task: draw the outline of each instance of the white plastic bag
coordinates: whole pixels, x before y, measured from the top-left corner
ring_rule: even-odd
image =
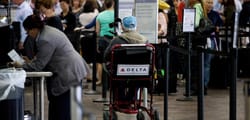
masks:
[[[7,98],[10,93],[10,92],[15,91],[16,87],[24,89],[24,85],[26,77],[26,72],[24,70],[20,69],[11,68],[7,68],[5,69],[0,69],[0,101],[6,99],[7,99]]]

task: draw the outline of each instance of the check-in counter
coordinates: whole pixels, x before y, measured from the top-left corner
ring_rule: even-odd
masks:
[[[33,105],[34,109],[34,120],[44,120],[44,88],[45,78],[48,77],[52,76],[53,75],[52,72],[26,72],[27,77],[30,78],[40,78],[38,79],[32,79],[33,81],[33,95],[34,107]],[[38,102],[40,104],[37,104],[37,100]],[[37,107],[38,109],[40,111],[37,111]],[[38,91],[40,92],[37,92]],[[40,99],[37,99],[38,98]]]

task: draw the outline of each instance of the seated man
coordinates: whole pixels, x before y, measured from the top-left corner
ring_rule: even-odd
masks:
[[[118,44],[142,44],[147,43],[147,41],[145,37],[136,31],[137,22],[135,17],[133,16],[127,16],[129,17],[124,17],[122,21],[122,32],[123,30],[122,34],[116,37],[111,41],[104,54],[105,60],[108,61],[109,61],[110,57],[111,49],[113,45]]]
[[[122,31],[123,31],[121,35],[117,36],[111,41],[109,45],[105,51],[104,56],[105,62],[110,62],[111,58],[112,45],[113,46],[117,44],[143,44],[147,43],[146,37],[145,37],[136,31],[137,21],[136,23],[136,18],[133,16],[127,16],[129,17],[124,17],[122,20]],[[127,85],[126,85],[122,83],[116,88],[120,88],[118,90],[118,96],[119,100],[135,100],[133,99],[135,96],[135,87],[134,89],[130,88],[129,89],[125,86],[130,86],[131,83],[127,83]]]

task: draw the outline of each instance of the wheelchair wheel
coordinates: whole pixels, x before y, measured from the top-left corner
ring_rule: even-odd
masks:
[[[153,115],[153,120],[160,120],[160,116],[158,111],[156,110],[154,110]]]
[[[103,114],[103,120],[109,120],[110,118],[110,112],[108,111],[104,111]],[[117,116],[115,112],[113,110],[112,112],[112,120],[117,120]]]
[[[137,116],[137,120],[145,120],[145,117],[143,113],[141,112],[143,111],[140,111],[138,112],[136,118]]]

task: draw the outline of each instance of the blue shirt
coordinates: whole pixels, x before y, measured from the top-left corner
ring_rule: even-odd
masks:
[[[207,14],[208,18],[210,19],[215,26],[222,26],[223,25],[223,21],[220,16],[218,12],[216,12],[213,10],[212,10],[208,13]]]
[[[28,16],[33,14],[33,10],[28,2],[25,1],[19,5],[17,9],[15,14],[15,18],[14,21],[20,22],[20,30],[21,38],[20,40],[23,44],[27,36],[26,32],[22,24],[23,24],[23,22]]]
[[[223,21],[220,16],[219,13],[213,10],[210,10],[207,14],[208,18],[212,21],[213,25],[215,25],[215,27],[222,26],[223,25]],[[216,33],[213,32],[210,37],[211,41],[211,42],[212,49],[216,49],[214,48],[218,47],[216,43],[216,37],[213,35]]]

